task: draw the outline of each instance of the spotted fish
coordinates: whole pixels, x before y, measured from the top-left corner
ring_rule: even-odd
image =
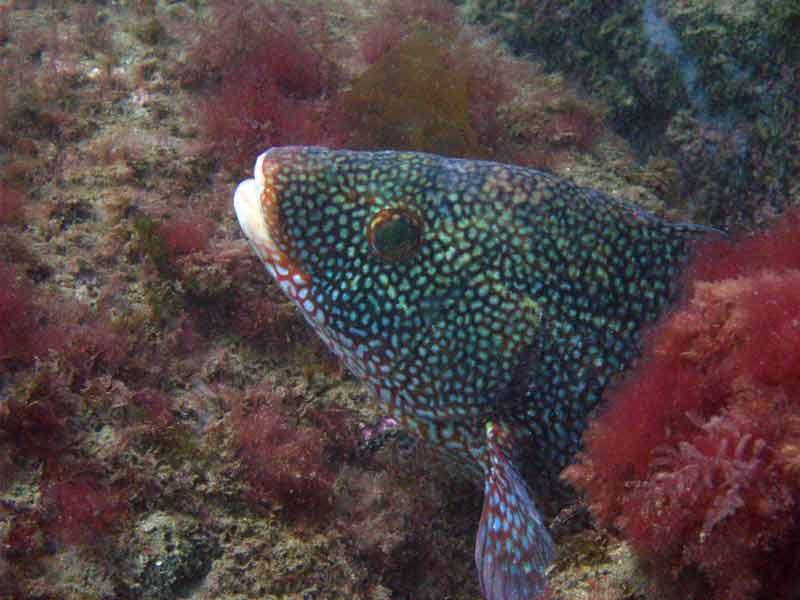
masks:
[[[629,204],[539,171],[489,162],[453,159],[415,152],[360,152],[309,147],[281,147],[268,150],[256,160],[254,179],[243,180],[234,194],[234,206],[241,228],[266,268],[331,350],[361,379],[386,412],[413,434],[469,465],[484,478],[484,503],[474,551],[481,589],[486,600],[529,599],[543,592],[546,568],[556,550],[522,472],[535,484],[538,500],[578,449],[588,414],[596,407],[608,382],[636,357],[641,329],[663,313],[675,296],[681,272],[703,228],[664,222]]]

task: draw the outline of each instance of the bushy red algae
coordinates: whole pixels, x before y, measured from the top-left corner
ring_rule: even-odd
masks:
[[[722,599],[791,598],[800,547],[800,523],[795,515],[800,496],[800,287],[800,252],[796,250],[800,227],[797,210],[770,230],[737,243],[715,242],[702,251],[690,272],[704,280],[694,282],[685,302],[650,332],[641,362],[609,396],[606,411],[591,424],[585,436],[586,449],[578,464],[564,471],[567,479],[585,492],[593,514],[602,525],[616,524],[637,551],[665,574],[700,573],[711,597]]]
[[[336,66],[320,46],[326,38],[322,13],[315,15],[311,3],[302,3],[294,9],[318,18],[306,18],[306,25],[318,24],[313,31],[303,32],[287,11],[277,5],[266,6],[240,1],[216,5],[208,26],[198,37],[188,52],[188,64],[184,72],[184,83],[203,90],[199,123],[204,138],[224,164],[233,168],[243,168],[260,151],[273,145],[292,144],[334,143],[342,133],[336,129],[337,120],[328,116],[335,108],[331,100],[336,88]]]
[[[347,418],[339,411],[317,413],[315,420],[320,424],[298,422],[284,405],[291,398],[287,389],[269,389],[261,386],[247,392],[244,397],[234,394],[233,424],[241,458],[246,467],[246,476],[250,484],[250,499],[256,504],[271,504],[293,516],[313,521],[324,517],[333,507],[333,484],[340,463],[331,459],[334,453],[353,442]],[[245,404],[251,400],[254,404],[248,408]]]
[[[21,221],[26,199],[23,193],[9,186],[0,184],[0,225],[7,225]]]
[[[34,325],[32,313],[32,293],[29,285],[23,280],[18,278],[16,270],[13,266],[0,263],[0,372],[14,361],[28,362],[32,353],[32,343],[30,338]]]
[[[42,489],[43,499],[43,510],[41,518],[45,531],[60,543],[84,545],[93,545],[102,542],[105,536],[122,528],[130,512],[127,487],[120,485],[111,485],[104,479],[101,465],[81,463],[56,463],[48,465],[45,471],[45,482]]]
[[[386,2],[374,17],[365,21],[358,36],[365,69],[352,69],[352,49],[330,34],[339,15],[320,4],[305,0],[288,11],[278,5],[262,5],[246,0],[214,4],[209,17],[194,35],[179,73],[183,85],[196,94],[191,107],[207,152],[229,168],[242,171],[264,147],[293,144],[422,150],[463,157],[495,158],[539,167],[557,164],[568,151],[589,152],[602,130],[603,112],[596,104],[578,98],[573,90],[548,84],[534,69],[501,53],[498,45],[474,28],[466,27],[450,4],[441,0],[393,0]],[[527,105],[519,100],[525,87],[549,87],[555,103]],[[532,109],[535,115],[519,114]]]
[[[798,231],[800,231],[800,209],[796,208],[783,215],[769,229],[736,239],[735,243],[725,240],[720,240],[713,243],[705,244],[701,247],[697,258],[690,266],[687,276],[689,280],[712,281],[755,274],[764,270],[800,269],[800,244],[798,244]]]
[[[357,35],[362,56],[369,65],[378,60],[399,41],[416,28],[423,26],[430,26],[452,28],[457,22],[455,10],[452,4],[443,0],[397,0],[385,4],[376,17],[370,20],[366,27]]]
[[[167,254],[171,258],[207,249],[212,229],[212,222],[203,215],[192,214],[187,212],[164,221],[158,226],[157,233],[164,245]]]

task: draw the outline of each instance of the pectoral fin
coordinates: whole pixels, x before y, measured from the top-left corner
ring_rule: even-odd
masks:
[[[506,425],[490,422],[486,427],[488,469],[486,475],[484,503],[476,541],[475,557],[482,592],[486,600],[532,600],[545,590],[545,569],[555,554],[555,546],[531,497],[526,484],[512,463],[513,452],[510,431]]]

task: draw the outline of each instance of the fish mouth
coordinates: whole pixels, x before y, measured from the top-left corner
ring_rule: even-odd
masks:
[[[311,319],[318,322],[324,321],[321,313],[312,301],[311,296],[312,278],[299,266],[286,249],[288,246],[284,240],[274,182],[276,173],[280,168],[280,161],[275,155],[276,148],[271,148],[257,158],[254,170],[254,177],[243,181],[236,188],[233,200],[234,209],[240,226],[252,248],[267,270],[277,282],[285,294]]]
[[[233,200],[234,208],[240,227],[251,245],[261,260],[266,264],[284,263],[288,261],[288,256],[278,248],[266,215],[274,212],[275,196],[273,182],[273,174],[277,166],[268,164],[267,174],[264,170],[264,164],[269,152],[269,150],[257,158],[253,178],[242,181],[236,188]]]

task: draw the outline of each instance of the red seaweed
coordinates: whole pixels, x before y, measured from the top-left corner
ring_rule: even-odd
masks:
[[[800,319],[800,255],[795,248],[800,231],[799,212],[786,215],[774,229],[736,243],[716,242],[703,249],[689,273],[708,279],[690,285],[687,299],[649,333],[642,361],[608,397],[608,408],[591,424],[584,438],[586,448],[577,465],[565,470],[565,477],[585,492],[592,512],[602,525],[616,524],[638,552],[665,574],[700,573],[714,599],[781,598],[791,598],[790,581],[799,566],[800,524],[795,513],[800,497]]]

